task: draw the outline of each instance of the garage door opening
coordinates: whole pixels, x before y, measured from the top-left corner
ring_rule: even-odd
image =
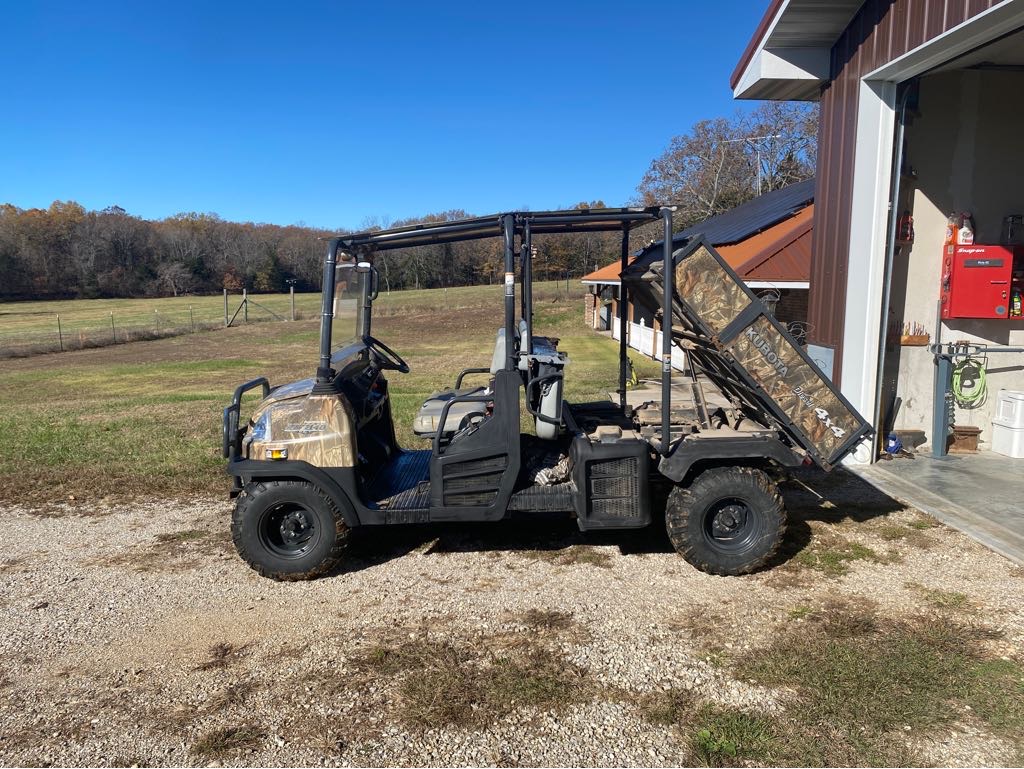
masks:
[[[881,463],[929,488],[968,507],[982,494],[1015,518],[1019,498],[1024,491],[1024,395],[1014,396],[1024,385],[1024,329],[1021,295],[1024,290],[1024,114],[1024,30],[1018,30],[902,85],[900,99],[906,99],[899,167],[894,169],[895,194],[891,225],[891,275],[885,320],[879,396],[881,457],[886,457],[886,440],[892,432],[908,449],[918,447],[917,461],[900,458]],[[937,346],[951,355],[936,357]]]

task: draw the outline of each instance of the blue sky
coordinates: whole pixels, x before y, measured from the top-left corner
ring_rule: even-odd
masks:
[[[610,206],[628,202],[651,159],[696,121],[747,107],[731,100],[728,78],[768,0],[633,3],[279,2],[7,3],[0,28],[0,64],[5,75],[0,100],[0,201],[24,207],[45,206],[55,199],[73,199],[92,209],[115,204],[149,219],[184,211],[215,212],[227,219],[334,227],[360,227],[368,216],[399,218],[458,207],[477,214],[519,208],[545,209],[599,198]]]

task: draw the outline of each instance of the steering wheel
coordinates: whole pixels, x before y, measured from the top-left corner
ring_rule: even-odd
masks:
[[[409,373],[410,367],[404,359],[382,342],[371,336],[366,338],[369,344],[369,350],[377,359],[383,368],[399,371],[401,373]]]

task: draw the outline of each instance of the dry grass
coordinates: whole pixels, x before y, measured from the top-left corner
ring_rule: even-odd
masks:
[[[234,756],[248,749],[255,748],[265,736],[265,732],[261,729],[246,725],[216,728],[206,732],[193,743],[190,748],[193,755],[206,759],[216,759],[228,756]]]
[[[224,642],[220,642],[210,647],[208,659],[193,668],[198,671],[206,671],[225,668],[244,655],[247,651],[247,646],[236,646],[230,643]]]
[[[524,551],[520,554],[532,560],[544,561],[559,566],[571,566],[579,564],[583,564],[601,568],[612,568],[613,557],[608,551],[588,545],[573,545],[565,548],[541,549]]]
[[[940,589],[930,588],[915,582],[909,582],[904,585],[919,594],[928,605],[939,610],[954,610],[971,613],[975,607],[969,598],[965,593],[957,591],[945,591]]]
[[[206,711],[210,713],[218,713],[242,705],[257,688],[255,683],[251,681],[240,681],[228,685],[216,692],[206,703]]]
[[[566,631],[575,628],[576,624],[571,612],[555,610],[529,609],[517,618],[519,622],[536,631],[548,633]]]
[[[878,535],[885,541],[904,544],[908,546],[920,549],[930,549],[936,545],[936,540],[923,532],[928,528],[933,528],[920,521],[914,521],[907,525],[892,523],[882,524],[877,530]]]
[[[182,531],[162,534],[157,534],[149,545],[93,559],[91,563],[98,566],[115,567],[124,567],[141,572],[153,572],[174,571],[193,568],[207,562],[211,556],[229,552],[232,546],[228,530],[214,531],[199,529],[187,529]]]
[[[688,745],[692,761],[701,765],[915,766],[923,763],[909,738],[947,726],[965,712],[982,722],[987,729],[1024,751],[1024,669],[1019,662],[999,657],[988,647],[1000,634],[988,628],[936,616],[891,617],[880,615],[878,605],[868,599],[830,597],[818,606],[798,605],[769,645],[731,661],[730,670],[737,678],[788,692],[783,713],[772,713],[737,709],[699,700],[693,692],[677,689],[641,696],[636,703],[641,716],[650,722],[678,729]]]
[[[547,613],[535,615],[543,633],[517,633],[483,636],[466,643],[438,640],[424,634],[410,639],[408,632],[383,638],[351,661],[351,670],[342,681],[335,681],[334,691],[367,690],[382,686],[393,687],[396,715],[404,724],[422,728],[435,728],[441,726],[482,727],[514,710],[529,708],[556,711],[587,698],[592,689],[586,671],[574,665],[543,643],[540,639],[571,630],[565,618]]]
[[[831,602],[812,614],[808,621],[789,625],[770,646],[737,662],[737,675],[769,686],[795,689],[798,698],[787,711],[787,717],[774,723],[788,749],[798,748],[798,754],[780,757],[782,761],[814,765],[915,765],[921,761],[907,747],[901,731],[934,728],[952,721],[965,705],[986,704],[973,712],[1004,735],[1024,726],[1024,688],[1019,685],[1023,671],[1018,664],[989,658],[985,644],[997,634],[986,628],[926,617],[897,620],[879,617],[869,602]],[[1017,677],[1017,688],[992,684]],[[1021,742],[1023,730],[1015,738]]]
[[[841,577],[849,572],[851,563],[856,561],[887,562],[889,557],[884,557],[872,548],[857,542],[849,540],[836,533],[823,531],[812,539],[810,545],[799,552],[790,563],[794,566],[815,570],[829,577]]]

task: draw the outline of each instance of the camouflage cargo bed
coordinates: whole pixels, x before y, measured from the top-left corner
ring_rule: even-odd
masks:
[[[816,463],[829,470],[872,432],[870,425],[845,399],[789,333],[769,312],[711,245],[698,237],[673,254],[675,292],[671,327],[674,342],[687,351],[696,371],[705,374],[736,407],[763,424],[783,431],[795,445],[805,449]],[[628,271],[621,276],[631,298],[661,320],[662,261],[651,263],[643,273]]]

